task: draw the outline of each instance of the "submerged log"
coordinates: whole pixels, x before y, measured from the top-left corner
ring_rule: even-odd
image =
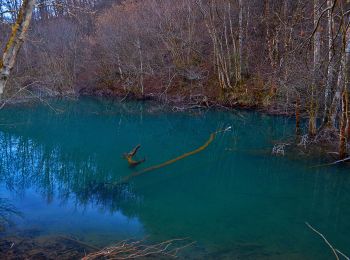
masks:
[[[121,183],[126,182],[132,178],[157,169],[162,168],[190,156],[198,153],[202,151],[208,147],[213,141],[218,133],[226,132],[231,130],[231,127],[227,127],[226,129],[217,131],[211,134],[209,138],[203,145],[196,149],[190,152],[188,152],[184,154],[173,159],[167,161],[163,163],[150,167],[135,173],[129,175],[124,178],[123,179]]]
[[[133,159],[133,158],[136,154],[139,149],[140,149],[141,145],[137,145],[133,150],[128,153],[126,153],[125,152],[124,157],[127,161],[129,165],[129,167],[135,167],[140,164],[144,162],[145,162],[145,158],[141,160],[139,160],[137,161]]]

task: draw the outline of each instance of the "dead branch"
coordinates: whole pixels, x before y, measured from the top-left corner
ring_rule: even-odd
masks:
[[[350,258],[337,249],[333,247],[331,243],[327,240],[325,236],[313,227],[307,222],[304,223],[313,231],[321,237],[330,248],[332,251],[336,259],[339,260],[338,252],[340,254],[345,258],[348,259]]]
[[[338,253],[343,256],[346,260],[349,260],[350,258],[340,251],[341,250],[335,249],[337,252]]]
[[[338,160],[334,162],[326,164],[323,164],[310,167],[313,168],[323,167],[330,166],[345,162],[350,161],[350,157],[340,160]]]
[[[186,243],[181,246],[176,244],[183,243],[189,239],[174,239],[165,241],[157,244],[149,245],[143,244],[142,241],[131,241],[125,240],[120,242],[113,246],[105,248],[101,250],[94,253],[91,253],[82,258],[82,260],[108,259],[133,259],[147,257],[161,257],[176,258],[179,251],[194,244],[195,242]]]
[[[65,112],[64,111],[64,110],[56,108],[55,109],[52,105],[51,106],[49,102],[38,95],[37,95],[31,91],[27,89],[24,90],[26,91],[34,97],[38,99],[42,102],[46,104],[49,108],[57,114]]]

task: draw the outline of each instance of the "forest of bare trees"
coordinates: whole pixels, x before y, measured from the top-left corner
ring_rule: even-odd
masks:
[[[85,94],[158,99],[165,102],[190,102],[202,105],[218,104],[227,106],[256,107],[279,113],[296,114],[296,132],[300,132],[300,115],[308,119],[307,127],[308,135],[321,141],[333,137],[339,142],[339,158],[345,158],[347,150],[347,143],[350,138],[350,123],[349,100],[350,2],[342,0],[215,0],[37,0],[29,32],[15,63],[9,52],[16,52],[16,42],[11,47],[11,38],[21,38],[21,19],[29,18],[30,0],[2,0],[0,7],[0,44],[5,51],[1,65],[1,79],[6,81],[3,99],[25,95],[52,95]]]

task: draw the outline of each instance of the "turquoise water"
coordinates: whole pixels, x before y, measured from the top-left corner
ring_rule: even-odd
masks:
[[[119,103],[111,101],[85,98],[78,101],[50,101],[51,108],[44,104],[26,106],[10,107],[0,111],[0,197],[6,199],[22,213],[22,217],[13,217],[14,226],[9,227],[7,232],[38,236],[54,234],[68,235],[99,246],[105,246],[116,241],[129,238],[140,239],[147,237],[148,241],[161,241],[173,238],[187,237],[198,243],[183,253],[186,257],[224,259],[241,258],[250,259],[332,259],[332,253],[324,242],[305,225],[306,220],[324,234],[340,250],[350,255],[350,178],[349,169],[344,167],[309,168],[319,162],[315,160],[298,158],[294,153],[283,157],[272,156],[271,151],[274,143],[293,136],[293,119],[243,111],[209,111],[176,113],[149,103]],[[133,178],[125,185],[111,185],[131,173],[160,163],[197,148],[207,141],[211,132],[232,126],[231,132],[220,133],[206,150],[168,166]],[[122,156],[138,144],[142,145],[137,158],[146,157],[146,162],[131,170]]]

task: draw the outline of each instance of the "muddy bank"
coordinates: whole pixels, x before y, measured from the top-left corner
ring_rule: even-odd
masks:
[[[114,98],[121,101],[131,100],[135,101],[155,101],[166,105],[170,107],[175,111],[181,111],[197,109],[216,108],[220,108],[228,110],[233,109],[252,110],[273,115],[277,115],[294,116],[295,112],[295,105],[286,105],[285,102],[280,102],[277,96],[271,95],[269,89],[259,88],[254,87],[254,85],[249,87],[251,92],[246,91],[247,86],[245,84],[242,88],[234,92],[223,93],[218,89],[213,89],[208,86],[196,87],[191,88],[178,86],[167,89],[163,89],[156,86],[146,86],[142,95],[137,89],[126,89],[121,86],[114,86],[106,87],[97,86],[78,89],[79,95],[85,96],[98,97]],[[301,115],[307,117],[306,111],[300,111]]]

